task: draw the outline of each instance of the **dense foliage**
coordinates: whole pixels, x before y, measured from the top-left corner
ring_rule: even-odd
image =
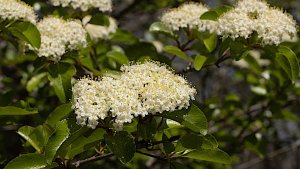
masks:
[[[127,1],[95,0],[51,0],[47,1],[29,0],[25,2],[18,0],[0,0],[0,142],[0,166],[6,169],[97,168],[169,168],[175,169],[194,168],[229,168],[239,162],[242,153],[247,150],[263,158],[267,152],[267,145],[273,145],[272,149],[279,147],[274,122],[279,119],[299,122],[300,98],[299,63],[300,44],[298,40],[298,25],[291,14],[261,0],[239,0],[235,4],[225,3],[213,7],[197,2],[193,2],[156,0],[152,2],[138,0],[129,5]],[[147,13],[149,20],[139,21],[139,13]],[[300,136],[295,135],[291,142]],[[131,27],[136,24],[137,30]]]

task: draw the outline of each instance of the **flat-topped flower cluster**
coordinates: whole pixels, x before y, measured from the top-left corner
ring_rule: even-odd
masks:
[[[277,45],[284,41],[284,37],[289,36],[291,39],[296,36],[297,32],[297,28],[296,23],[293,19],[292,16],[284,12],[280,9],[270,7],[265,1],[261,0],[241,0],[236,4],[234,9],[226,13],[218,19],[218,23],[219,27],[217,32],[224,37],[229,37],[235,39],[239,37],[245,38],[249,38],[255,31],[261,40],[262,44],[269,45]]]
[[[75,9],[79,8],[83,11],[86,11],[91,8],[98,8],[100,11],[105,12],[111,12],[112,10],[112,0],[50,0],[51,3],[55,6],[60,6],[64,7],[69,6],[73,6],[71,7]]]
[[[240,0],[234,7],[234,8],[220,17],[217,21],[201,20],[200,17],[210,9],[200,3],[185,3],[177,8],[170,9],[163,14],[161,18],[162,22],[176,32],[180,29],[196,29],[201,32],[208,31],[211,33],[216,32],[221,36],[225,38],[229,37],[233,39],[239,38],[239,37],[247,39],[256,32],[263,45],[277,45],[286,40],[291,39],[297,35],[297,28],[295,20],[289,14],[284,12],[280,9],[270,7],[264,0]]]
[[[215,32],[217,28],[217,22],[208,20],[200,20],[200,16],[206,12],[209,11],[209,8],[201,3],[189,2],[190,3],[185,3],[177,8],[170,9],[163,14],[160,20],[172,29],[176,31],[180,29],[181,28],[185,28],[196,29],[202,32],[207,31],[211,32]]]
[[[91,128],[95,128],[98,124],[98,120],[110,116],[114,118],[114,125],[118,127],[122,127],[124,123],[130,123],[134,117],[141,116],[145,116],[149,114],[161,113],[165,111],[173,111],[189,107],[190,100],[194,100],[194,97],[197,91],[181,76],[177,75],[168,67],[157,62],[148,61],[142,64],[140,63],[129,65],[125,65],[121,67],[122,73],[116,77],[104,76],[98,79],[84,78],[77,81],[73,87],[73,93],[74,97],[73,108],[77,116],[77,124],[86,125]]]
[[[0,20],[22,20],[30,22],[34,24],[35,22],[36,24],[36,19],[37,17],[32,7],[20,0],[0,0]]]
[[[87,34],[80,21],[72,20],[67,21],[60,18],[50,16],[45,18],[41,21],[37,23],[37,27],[41,34],[41,46],[38,50],[38,54],[41,58],[43,56],[55,61],[59,61],[62,55],[66,53],[69,50],[74,50],[78,49],[87,45],[87,41],[86,38]]]

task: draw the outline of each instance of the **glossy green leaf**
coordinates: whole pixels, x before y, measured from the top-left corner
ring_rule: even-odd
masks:
[[[108,57],[114,60],[121,65],[128,64],[129,62],[129,60],[125,54],[121,52],[117,51],[111,51],[107,53],[107,57]]]
[[[213,11],[210,11],[203,13],[200,18],[202,20],[208,20],[217,21],[217,20],[219,16],[217,12]]]
[[[120,29],[116,29],[118,30],[113,34],[112,33],[111,41],[116,42],[121,42],[131,44],[137,43],[139,41],[138,38],[137,38],[131,33],[125,30]]]
[[[187,60],[187,57],[185,53],[180,49],[174,46],[165,46],[163,50],[166,52],[181,58],[181,59],[186,60]]]
[[[202,143],[201,148],[206,149],[217,149],[218,147],[218,143],[217,141],[212,135],[208,134],[206,136],[202,136],[202,141],[203,145]]]
[[[51,163],[53,159],[54,159],[57,152],[57,151],[63,143],[69,136],[70,133],[69,132],[68,124],[66,120],[56,123],[55,133],[51,136],[46,146],[45,147],[45,154],[48,163]]]
[[[55,127],[56,123],[68,116],[72,111],[71,105],[72,107],[71,103],[66,103],[68,104],[63,104],[57,107],[48,117],[46,121],[46,123],[52,126],[53,127]]]
[[[41,37],[40,33],[36,27],[36,26],[31,23],[27,22],[17,22],[13,24],[7,29],[12,33],[12,34],[22,40],[27,42],[33,46],[33,47],[40,48],[41,42]]]
[[[202,142],[202,137],[195,134],[187,133],[189,134],[187,134],[182,137],[181,136],[180,142],[182,146],[188,149],[201,149],[202,144],[203,140]]]
[[[199,71],[202,67],[206,61],[207,59],[208,58],[202,55],[197,55],[195,58],[193,64],[194,62],[194,66],[197,71]]]
[[[242,58],[243,59],[245,60],[251,69],[252,70],[256,73],[260,75],[262,71],[262,70],[257,60],[252,56],[247,54],[247,55]]]
[[[173,161],[175,162],[171,162],[170,167],[170,169],[189,169],[187,166],[180,163]]]
[[[4,169],[42,169],[46,167],[47,165],[46,159],[44,156],[37,154],[23,154],[9,162],[5,167]]]
[[[229,11],[234,7],[228,6],[224,5],[226,6],[221,6],[213,9],[213,11],[214,11],[220,16]]]
[[[68,63],[67,63],[59,62],[61,63],[52,64],[49,66],[48,73],[48,78],[54,88],[54,90],[60,101],[64,103],[69,99],[71,98],[71,80],[72,76],[76,73],[76,70],[74,66]]]
[[[188,128],[195,132],[198,132],[204,135],[206,135],[207,134],[208,126],[207,120],[204,114],[196,105],[192,104],[190,109],[189,110],[188,114],[183,116],[183,118],[184,120],[182,124]]]
[[[26,86],[26,88],[28,92],[32,92],[34,89],[38,88],[38,87],[43,81],[46,77],[47,75],[47,73],[41,73],[37,75],[32,77],[28,82]]]
[[[16,132],[27,141],[39,152],[41,152],[41,147],[38,146],[38,143],[36,143],[36,140],[32,139],[30,136],[30,135],[34,130],[34,128],[30,126],[24,126],[20,128],[18,128],[20,129]]]
[[[135,144],[134,140],[130,134],[124,131],[120,131],[122,132],[118,132],[113,136],[105,135],[105,141],[109,148],[114,154],[122,163],[126,163],[130,161],[133,157],[136,151]]]
[[[213,33],[214,34],[208,34],[210,35],[206,37],[206,36],[202,39],[205,46],[208,52],[210,52],[214,51],[217,45],[217,34]]]
[[[153,136],[157,131],[157,123],[155,119],[153,118],[149,118],[142,122],[139,122],[137,126],[137,132],[138,136],[143,138],[145,139],[149,139],[153,138]]]
[[[38,112],[38,111],[34,109],[32,110],[27,110],[12,106],[8,106],[4,107],[0,107],[0,116],[7,115],[5,116],[21,115],[28,115],[37,114]]]
[[[216,150],[195,150],[191,152],[184,156],[183,157],[199,160],[207,161],[216,163],[227,164],[231,164],[231,159],[229,155],[223,151],[218,149]]]
[[[109,26],[110,24],[108,16],[105,15],[101,13],[96,13],[98,14],[93,14],[90,21],[89,20],[89,24],[99,25],[104,26]]]
[[[164,133],[162,136],[162,141],[164,141],[163,144],[163,149],[166,154],[168,154],[172,153],[175,149],[175,147],[171,141],[169,141],[169,139]]]
[[[79,126],[76,124],[72,124],[72,123],[69,119],[68,123],[70,131],[70,135],[63,143],[59,148],[57,152],[57,155],[62,156],[64,156],[64,158],[69,150],[70,145],[76,141],[76,140],[80,139],[81,136],[86,134],[90,129],[85,126],[81,127],[77,129],[73,129],[72,126],[73,125]]]
[[[126,56],[128,56],[129,60],[137,60],[142,57],[149,56],[151,59],[156,57],[157,55],[157,51],[155,47],[152,43],[145,42],[139,42],[141,43],[137,43],[133,45],[132,45],[125,49]]]
[[[163,33],[172,37],[176,37],[176,36],[172,30],[172,29],[168,27],[168,26],[161,22],[155,22],[150,26],[149,31],[152,32],[156,32]]]
[[[291,81],[295,82],[299,77],[299,63],[296,54],[289,48],[285,46],[279,46],[278,51],[276,55],[276,59],[277,63],[281,66],[288,75]]]
[[[75,158],[73,157],[93,147],[94,146],[93,142],[94,143],[104,138],[105,130],[99,128],[94,131],[93,132],[89,137],[80,136],[82,137],[80,137],[69,146],[68,151],[65,157],[65,158],[70,159]]]

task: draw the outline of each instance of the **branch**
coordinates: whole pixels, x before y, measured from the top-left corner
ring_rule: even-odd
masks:
[[[145,153],[141,151],[137,150],[136,152],[140,154],[154,158],[162,161],[166,161],[166,159],[162,157],[151,154]]]
[[[79,160],[75,162],[74,162],[70,164],[78,168],[79,167],[84,164],[86,163],[95,161],[106,158],[111,157],[115,154],[111,153],[108,153],[108,154],[98,156],[96,155],[89,158],[83,160]]]

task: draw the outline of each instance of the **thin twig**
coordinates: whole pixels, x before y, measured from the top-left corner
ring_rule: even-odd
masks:
[[[89,158],[83,160],[79,160],[70,164],[74,165],[73,166],[77,167],[77,168],[86,163],[95,161],[106,158],[110,157],[114,155],[113,153],[107,153],[109,154],[101,155],[96,155]]]
[[[151,154],[145,153],[141,151],[137,150],[136,152],[140,154],[142,154],[146,156],[147,156],[158,159],[159,160],[165,161],[166,159],[162,157]]]

